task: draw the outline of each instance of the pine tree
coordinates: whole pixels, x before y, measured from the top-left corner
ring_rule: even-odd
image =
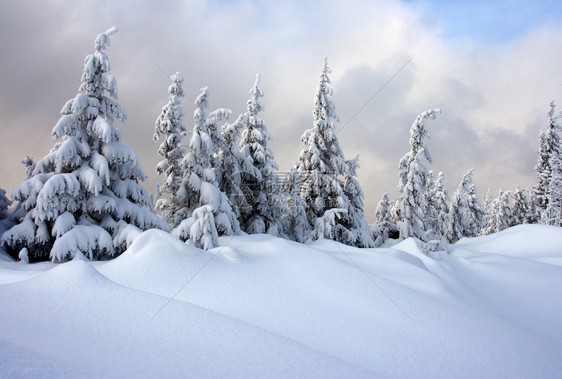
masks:
[[[281,186],[284,200],[289,209],[289,213],[282,217],[283,226],[285,235],[287,235],[289,239],[302,243],[307,241],[312,230],[312,227],[309,222],[306,212],[306,201],[300,196],[301,176],[295,168],[291,168],[282,181]]]
[[[427,233],[428,227],[425,210],[428,208],[427,199],[427,170],[421,162],[421,160],[424,155],[424,149],[422,149],[408,165],[408,173],[399,201],[398,206],[400,211],[401,219],[398,223],[398,226],[400,239],[405,239],[409,237],[416,237],[425,243],[429,240]]]
[[[398,229],[396,225],[392,220],[393,219],[391,211],[392,206],[386,191],[377,205],[375,213],[375,221],[370,227],[374,242],[374,246],[376,247],[380,246],[387,240],[398,234]]]
[[[240,219],[241,212],[249,208],[251,211],[251,205],[247,200],[242,188],[242,180],[244,173],[250,172],[259,175],[259,174],[248,158],[239,151],[237,144],[242,130],[246,124],[246,114],[241,114],[233,124],[225,123],[222,128],[223,140],[223,146],[219,153],[220,170],[224,175],[219,185],[220,190],[225,193],[231,205],[236,218]]]
[[[86,57],[78,94],[64,105],[61,112],[62,116],[52,130],[53,139],[59,140],[48,154],[35,164],[29,159],[23,161],[27,168],[27,178],[14,192],[13,198],[17,201],[16,210],[23,214],[16,225],[2,235],[2,241],[16,255],[25,248],[34,259],[44,259],[49,256],[53,261],[61,261],[82,253],[91,259],[104,259],[115,256],[127,248],[122,233],[128,233],[133,229],[138,231],[153,228],[167,229],[167,224],[153,213],[151,196],[138,182],[146,179],[135,151],[121,143],[121,132],[112,124],[116,120],[126,122],[126,114],[117,101],[117,88],[115,79],[110,73],[109,59],[103,50],[110,45],[109,36],[117,31],[115,27],[99,35],[95,41],[95,52]]]
[[[486,209],[487,213],[485,217],[485,222],[481,234],[485,235],[489,235],[497,232],[501,230],[499,215],[501,205],[500,204],[503,194],[503,192],[500,188],[498,191],[498,196],[494,199],[490,201],[491,195],[489,199],[487,195],[487,204]],[[487,193],[490,194],[490,192]]]
[[[0,188],[0,219],[5,219],[8,213],[8,208],[12,203],[13,202],[6,197],[6,192],[4,189]]]
[[[499,189],[497,198],[492,203],[490,211],[486,218],[486,223],[480,234],[488,235],[502,231],[517,224],[513,214],[513,206],[511,202],[512,191],[503,191]]]
[[[261,98],[264,94],[260,87],[260,75],[258,74],[254,85],[250,90],[251,97],[247,102],[247,111],[244,118],[245,126],[242,135],[240,151],[251,164],[253,169],[243,171],[242,187],[246,200],[252,205],[242,211],[240,217],[241,230],[251,234],[260,233],[266,233],[278,236],[283,236],[283,226],[281,220],[283,215],[289,212],[281,193],[280,184],[276,173],[278,166],[274,159],[274,155],[268,146],[271,136],[263,120],[258,115],[264,108]]]
[[[467,208],[466,215],[468,227],[465,231],[465,237],[474,237],[479,236],[483,227],[483,219],[486,212],[484,208],[480,202],[477,195],[476,187],[473,181],[472,177],[473,169],[470,169],[466,176],[467,176],[468,190],[466,194],[467,202]]]
[[[427,200],[427,205],[425,213],[425,217],[427,228],[427,234],[429,240],[441,238],[441,224],[439,212],[437,208],[437,201],[435,196],[436,186],[436,179],[434,174],[432,170],[429,170],[427,178],[427,192],[426,196]]]
[[[306,211],[309,224],[313,226],[315,230],[312,235],[319,238],[323,231],[329,231],[329,235],[325,233],[324,238],[329,238],[347,244],[362,247],[373,246],[367,224],[364,220],[363,211],[360,207],[362,200],[352,199],[348,196],[355,196],[362,197],[362,193],[358,191],[358,184],[353,183],[357,162],[346,161],[334,129],[334,123],[340,120],[336,112],[335,105],[328,75],[331,71],[325,58],[324,64],[315,98],[315,105],[313,115],[313,128],[305,131],[301,139],[305,147],[300,156],[295,168],[301,176],[302,184],[300,190],[300,196],[307,202]],[[319,223],[324,221],[330,223],[319,229]],[[331,209],[342,209],[346,212],[333,213]],[[346,183],[348,183],[348,192],[346,192]]]
[[[504,191],[499,199],[499,206],[497,215],[498,223],[497,222],[498,227],[498,231],[504,230],[510,227],[515,225],[515,223],[512,212],[511,199],[512,191],[508,190],[509,191]]]
[[[513,194],[512,214],[513,216],[515,226],[516,225],[524,224],[529,218],[529,200],[527,199],[525,194],[526,190],[522,190],[521,188],[517,187]]]
[[[195,101],[196,110],[194,112],[194,128],[186,154],[181,163],[183,174],[183,179],[177,194],[178,199],[181,203],[181,213],[186,218],[171,232],[175,236],[200,248],[209,249],[217,245],[219,236],[233,234],[239,232],[239,224],[226,195],[219,188],[216,176],[217,169],[213,164],[219,164],[217,143],[222,143],[223,139],[217,134],[218,124],[222,118],[228,115],[229,111],[225,109],[219,109],[207,115],[206,110],[208,106],[208,91],[205,86]]]
[[[551,158],[554,156],[562,157],[562,127],[558,121],[559,117],[555,112],[556,105],[553,100],[550,105],[550,109],[548,113],[548,127],[546,131],[541,131],[539,138],[538,158],[536,167],[537,175],[537,183],[534,188],[536,199],[536,205],[539,215],[542,215],[548,207],[549,195],[549,189],[552,179],[552,173]]]
[[[449,242],[453,243],[464,237],[474,237],[479,234],[483,226],[483,217],[485,213],[476,195],[476,189],[472,179],[473,169],[470,169],[463,177],[459,186],[453,195],[451,202],[450,208],[443,235]]]
[[[158,149],[158,154],[164,159],[156,166],[156,172],[160,175],[164,175],[164,178],[158,189],[157,198],[155,204],[155,209],[158,215],[162,217],[171,227],[176,227],[182,219],[183,215],[179,212],[180,208],[180,204],[177,195],[182,179],[182,171],[180,166],[180,162],[186,150],[181,145],[186,129],[182,122],[184,115],[180,102],[180,98],[186,95],[182,87],[183,79],[178,72],[171,77],[172,83],[169,87],[169,99],[167,104],[163,108],[155,123],[155,132],[153,137],[154,141],[158,141],[161,136],[163,140]]]
[[[399,167],[399,180],[398,189],[401,194],[397,200],[395,213],[397,214],[398,220],[397,224],[399,229],[400,239],[404,239],[410,237],[415,237],[425,242],[429,239],[427,233],[429,229],[426,217],[428,186],[428,178],[429,174],[427,168],[423,165],[422,160],[424,158],[430,163],[432,163],[431,155],[427,149],[425,139],[428,135],[424,122],[425,119],[433,119],[440,113],[440,109],[431,109],[418,115],[410,130],[410,151],[400,160]]]
[[[432,201],[437,211],[438,219],[438,227],[442,236],[444,233],[446,220],[448,219],[450,199],[449,194],[443,183],[444,176],[443,172],[439,172],[433,188],[432,195]]]
[[[552,176],[549,188],[548,197],[547,196],[548,204],[544,214],[543,224],[544,223],[549,225],[562,226],[562,157],[553,154],[550,159],[550,166],[552,170]]]
[[[537,224],[540,220],[540,216],[538,211],[537,206],[536,194],[533,189],[525,189],[526,195],[526,201],[527,213],[523,223],[528,224]]]

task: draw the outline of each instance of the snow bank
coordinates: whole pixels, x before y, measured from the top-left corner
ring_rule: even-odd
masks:
[[[415,240],[409,239],[387,249],[358,249],[323,239],[306,246],[267,235],[220,237],[220,246],[205,252],[180,242],[164,232],[153,230],[142,233],[124,254],[109,262],[72,261],[64,264],[29,265],[0,261],[0,352],[18,358],[0,365],[0,376],[10,376],[34,365],[22,356],[28,351],[38,352],[39,360],[51,358],[52,366],[46,366],[46,376],[59,376],[61,366],[86,376],[185,377],[422,377],[443,378],[506,377],[562,377],[562,335],[559,316],[562,312],[562,267],[555,262],[561,254],[562,229],[528,226],[510,229],[495,236],[465,240],[450,246],[450,254],[439,252],[424,256]]]

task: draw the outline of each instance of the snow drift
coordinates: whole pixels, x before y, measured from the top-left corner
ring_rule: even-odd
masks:
[[[526,224],[491,236],[462,240],[445,251],[424,255],[415,239],[408,239],[388,249],[358,249],[324,239],[306,246],[267,235],[220,237],[220,246],[206,252],[187,245],[156,229],[142,233],[124,254],[109,262],[89,262],[80,255],[65,264],[44,263],[27,265],[0,258],[0,376],[5,377],[92,377],[323,377],[430,377],[434,378],[515,377],[562,377],[562,228]]]

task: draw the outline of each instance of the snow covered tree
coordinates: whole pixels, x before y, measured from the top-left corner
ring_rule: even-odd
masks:
[[[208,249],[214,247],[218,242],[217,238],[221,235],[230,235],[239,231],[239,224],[226,195],[219,189],[214,165],[219,163],[217,148],[214,142],[223,140],[216,135],[219,121],[229,115],[230,111],[225,109],[219,109],[207,115],[206,110],[208,106],[208,91],[205,86],[195,101],[196,110],[194,112],[194,128],[186,154],[181,163],[183,174],[183,179],[177,194],[178,201],[181,202],[181,208],[178,213],[184,218],[177,227],[173,229],[172,234],[184,241],[188,242],[199,248]]]
[[[425,212],[425,216],[427,228],[427,235],[430,240],[435,239],[440,239],[442,235],[441,231],[442,225],[435,192],[437,183],[435,176],[431,169],[428,174],[427,181],[427,207]]]
[[[348,165],[348,172],[344,178],[344,195],[350,200],[345,215],[348,220],[351,220],[352,230],[355,236],[355,245],[362,247],[374,247],[374,242],[367,222],[363,211],[364,207],[364,194],[357,179],[357,170],[359,167],[359,158],[357,155],[355,159],[345,161]]]
[[[483,217],[485,213],[476,195],[476,189],[472,179],[473,168],[471,169],[463,176],[458,188],[454,193],[452,198],[448,217],[445,225],[444,236],[449,242],[453,243],[464,237],[474,237],[479,234],[483,226]]]
[[[271,136],[263,120],[258,115],[264,108],[261,98],[264,94],[260,87],[260,75],[258,74],[254,85],[250,90],[251,97],[247,102],[247,111],[243,119],[245,124],[240,145],[240,150],[244,157],[250,162],[253,168],[242,171],[242,189],[246,199],[251,206],[241,210],[240,219],[241,229],[249,234],[266,233],[278,236],[284,236],[281,220],[283,215],[290,212],[282,196],[279,181],[276,173],[278,166],[274,159],[274,155],[268,146]]]
[[[498,221],[498,231],[504,230],[516,224],[513,216],[511,202],[512,191],[508,190],[508,191],[503,192],[500,198],[498,211],[497,215]]]
[[[146,179],[136,153],[133,149],[122,144],[120,131],[113,125],[115,120],[126,122],[126,113],[117,101],[117,88],[115,79],[110,73],[109,59],[103,50],[110,45],[109,36],[118,30],[114,27],[96,37],[95,52],[86,57],[78,94],[64,105],[61,112],[62,116],[52,130],[53,139],[59,140],[48,154],[35,164],[29,159],[24,161],[28,169],[27,178],[15,189],[13,197],[18,203],[15,209],[23,214],[16,225],[2,235],[2,242],[16,255],[25,248],[35,260],[49,258],[54,261],[61,261],[82,253],[90,259],[106,259],[122,252],[124,248],[122,234],[134,228],[141,231],[153,228],[167,229],[167,224],[153,213],[151,196],[138,182]]]
[[[4,189],[0,188],[0,219],[2,219],[6,218],[8,212],[8,208],[12,203],[13,202],[6,197],[6,192]]]
[[[512,212],[511,212],[514,220],[514,224],[518,225],[526,223],[529,218],[529,201],[525,194],[526,190],[522,190],[521,188],[517,187],[513,194]]]
[[[325,58],[324,64],[315,98],[315,105],[313,113],[313,128],[305,131],[301,139],[305,147],[302,151],[295,166],[301,178],[300,196],[307,202],[306,211],[309,223],[317,230],[312,234],[319,237],[320,233],[318,227],[320,220],[335,222],[335,225],[328,225],[320,229],[329,231],[334,240],[347,244],[362,247],[369,247],[373,244],[363,214],[363,210],[358,207],[362,204],[362,199],[350,199],[350,196],[362,197],[358,183],[352,183],[357,163],[345,160],[344,155],[334,130],[334,123],[340,120],[336,112],[335,105],[328,75],[331,71]],[[337,218],[333,212],[325,214],[332,209],[345,209],[347,212],[340,212]]]
[[[392,206],[386,191],[377,205],[375,213],[375,222],[370,227],[375,247],[381,246],[387,239],[399,236],[398,235],[398,229],[396,225],[392,220],[393,219],[391,211]]]
[[[550,186],[552,179],[552,157],[556,156],[560,158],[562,155],[562,127],[559,121],[559,116],[555,113],[556,104],[551,102],[548,114],[548,126],[546,131],[541,131],[539,138],[538,158],[536,167],[537,177],[537,183],[534,188],[536,199],[536,204],[537,210],[540,215],[546,210],[548,206]]]
[[[551,175],[551,180],[547,200],[548,200],[548,204],[543,215],[543,223],[550,225],[562,226],[562,157],[553,154],[550,159],[550,166],[552,170]]]
[[[429,239],[427,234],[428,226],[426,216],[426,209],[428,208],[427,199],[427,186],[426,182],[428,173],[426,168],[421,162],[425,149],[422,149],[408,165],[408,173],[401,195],[398,200],[399,213],[401,217],[398,226],[400,239],[405,239],[409,237],[415,237],[426,243]]]
[[[486,219],[486,224],[482,231],[482,234],[487,235],[499,232],[517,224],[513,215],[512,210],[511,199],[512,191],[503,191],[499,189],[497,198],[492,203],[490,213]]]
[[[427,243],[429,238],[427,234],[429,227],[426,216],[428,189],[428,170],[422,162],[423,157],[430,163],[432,163],[431,155],[427,149],[425,138],[429,136],[424,123],[425,119],[433,119],[440,113],[440,109],[431,109],[418,115],[411,127],[410,132],[410,151],[400,160],[399,167],[399,180],[398,189],[401,193],[397,201],[395,211],[398,217],[397,223],[401,240],[410,237],[415,237]]]
[[[537,224],[540,220],[540,216],[538,211],[537,206],[536,194],[533,189],[525,189],[526,195],[526,199],[527,213],[523,223],[528,224]]]
[[[483,227],[483,218],[486,212],[479,200],[477,194],[476,187],[473,181],[472,176],[473,169],[470,169],[465,176],[467,176],[468,187],[468,191],[466,194],[467,203],[467,207],[466,215],[468,228],[465,231],[465,237],[474,237],[479,236]]]
[[[450,200],[449,194],[443,183],[444,176],[443,172],[439,172],[431,193],[431,198],[438,215],[438,227],[442,236],[444,234],[445,224],[448,217]]]
[[[307,241],[311,232],[312,228],[308,220],[306,212],[306,201],[300,196],[301,176],[295,168],[291,168],[286,174],[281,183],[282,193],[289,209],[289,213],[283,216],[282,220],[285,234],[292,240],[302,243]]]
[[[486,198],[486,209],[487,213],[484,220],[484,226],[481,232],[482,235],[489,235],[494,233],[500,231],[500,224],[498,216],[500,211],[500,202],[504,192],[500,189],[498,191],[498,196],[494,199],[490,201],[491,197],[492,196],[488,197],[489,191]]]
[[[158,153],[163,159],[156,167],[156,172],[160,175],[164,175],[164,179],[158,188],[157,197],[155,204],[155,211],[172,227],[176,227],[181,220],[181,216],[178,212],[180,209],[180,203],[177,198],[177,194],[183,178],[180,162],[186,150],[181,145],[186,129],[182,122],[184,115],[180,102],[180,98],[186,95],[182,87],[183,77],[178,73],[171,76],[172,84],[168,87],[169,99],[167,104],[163,108],[155,123],[154,141],[158,141],[162,137],[163,140],[158,149]]]
[[[220,172],[224,174],[219,185],[220,190],[226,195],[238,220],[240,219],[241,211],[251,207],[242,190],[242,178],[245,172],[255,172],[256,170],[248,158],[240,152],[237,145],[241,132],[246,123],[247,114],[241,114],[233,124],[225,123],[222,128],[223,140],[223,146],[219,151]],[[257,171],[256,175],[260,175]]]

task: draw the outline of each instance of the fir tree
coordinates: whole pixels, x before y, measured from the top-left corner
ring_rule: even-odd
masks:
[[[487,213],[485,217],[485,222],[481,234],[488,235],[492,234],[501,230],[501,223],[499,219],[500,205],[501,200],[503,195],[503,191],[499,188],[498,193],[496,198],[490,201],[491,195],[489,199],[487,195],[487,202],[486,209]],[[490,192],[487,193],[490,194]]]
[[[517,187],[513,194],[512,214],[513,216],[515,226],[516,225],[527,223],[527,221],[529,218],[529,201],[525,194],[526,190],[523,190]]]
[[[527,213],[523,223],[528,224],[537,224],[540,220],[540,216],[538,212],[537,205],[536,195],[533,189],[525,189],[526,195],[526,203]]]
[[[436,181],[435,176],[432,170],[429,170],[427,178],[427,192],[426,196],[427,200],[427,205],[425,213],[425,217],[426,221],[428,239],[441,239],[441,224],[439,212],[437,208],[437,203],[434,192],[436,189]]]
[[[180,162],[186,150],[181,145],[186,129],[182,122],[184,115],[179,99],[185,95],[182,85],[184,79],[177,73],[171,77],[172,83],[169,87],[169,99],[167,104],[163,108],[155,123],[155,132],[153,138],[156,142],[162,137],[163,140],[158,149],[158,154],[164,159],[156,166],[156,172],[160,175],[164,175],[164,179],[158,187],[157,196],[155,207],[156,212],[172,227],[176,227],[182,219],[183,215],[179,212],[180,208],[180,203],[177,197],[177,193],[180,187],[182,179],[182,170],[180,166]]]
[[[153,228],[167,229],[167,224],[153,213],[151,196],[138,182],[146,179],[135,151],[121,143],[121,133],[113,124],[115,120],[126,122],[126,114],[117,101],[117,88],[115,79],[110,73],[109,59],[103,51],[110,43],[109,36],[118,30],[114,27],[98,36],[95,41],[95,52],[86,57],[78,94],[64,105],[61,112],[62,116],[52,131],[53,139],[59,140],[48,154],[35,164],[29,159],[23,161],[27,168],[27,178],[14,192],[13,198],[18,202],[16,211],[23,214],[16,225],[2,235],[2,241],[16,255],[24,249],[35,259],[44,259],[48,257],[54,261],[61,261],[82,253],[91,259],[103,259],[117,255],[126,247],[122,233],[128,233],[131,229],[142,230]]]
[[[541,131],[539,138],[538,158],[536,167],[537,177],[537,183],[534,188],[536,199],[536,204],[537,210],[540,216],[547,209],[549,200],[549,194],[552,177],[552,162],[551,158],[554,156],[561,157],[562,153],[562,127],[558,121],[559,117],[555,112],[556,104],[551,102],[548,114],[548,126],[546,131]]]
[[[207,115],[206,110],[208,106],[208,91],[205,86],[195,101],[196,109],[194,113],[194,128],[186,154],[181,163],[183,174],[183,179],[177,194],[178,201],[181,202],[181,214],[186,216],[172,232],[175,236],[200,248],[209,249],[217,245],[219,236],[232,234],[239,232],[239,224],[226,195],[219,189],[214,165],[219,163],[216,143],[222,143],[222,137],[217,136],[218,124],[221,119],[229,114],[228,110],[220,109]]]
[[[264,94],[260,87],[260,75],[258,74],[254,85],[250,90],[251,97],[247,102],[247,111],[244,118],[245,126],[243,131],[240,150],[243,155],[252,165],[252,169],[243,171],[242,185],[246,200],[250,202],[251,207],[247,207],[241,212],[240,219],[241,229],[249,234],[260,233],[266,233],[278,236],[283,236],[283,226],[281,220],[283,215],[289,212],[282,196],[279,182],[276,173],[278,166],[274,159],[274,155],[268,146],[271,136],[263,120],[258,115],[264,108],[261,98]]]
[[[446,221],[444,232],[444,236],[449,242],[453,243],[464,237],[474,237],[479,234],[483,226],[483,217],[485,213],[476,195],[476,189],[472,179],[472,175],[473,169],[470,169],[463,177],[458,188],[454,193],[452,198],[448,217]]]
[[[425,140],[428,135],[424,122],[425,119],[433,119],[440,113],[440,109],[431,109],[418,115],[410,130],[410,151],[400,160],[399,167],[399,180],[398,189],[401,194],[397,200],[395,212],[398,218],[397,223],[401,240],[410,237],[415,237],[425,242],[429,239],[427,233],[429,229],[426,216],[428,189],[428,179],[429,173],[422,161],[424,157],[430,164],[432,161],[431,156],[427,148]]]
[[[252,172],[256,175],[260,175],[246,156],[239,151],[237,144],[242,130],[246,124],[246,114],[241,114],[233,124],[225,123],[222,128],[223,140],[223,148],[219,151],[220,171],[224,173],[223,178],[219,184],[219,188],[223,191],[229,200],[237,219],[240,219],[241,211],[251,211],[251,205],[247,200],[242,188],[242,180],[244,173]]]
[[[562,218],[562,157],[553,154],[550,159],[550,166],[552,170],[551,174],[552,174],[547,200],[548,200],[548,204],[543,215],[543,223],[550,225],[561,226]]]
[[[352,199],[348,196],[354,196],[362,197],[358,184],[352,183],[355,175],[356,162],[346,161],[334,129],[334,123],[340,120],[336,112],[335,105],[328,75],[331,71],[325,58],[324,64],[315,98],[315,105],[313,115],[313,128],[305,131],[301,139],[305,147],[300,156],[295,168],[301,176],[302,184],[300,190],[300,196],[307,202],[306,211],[309,224],[314,226],[313,236],[319,237],[322,231],[329,231],[329,238],[347,244],[362,247],[372,246],[368,227],[363,217],[363,210],[359,208],[362,200]],[[323,221],[331,223],[319,229],[319,223]],[[344,209],[346,212],[333,213],[331,209]],[[346,192],[346,183],[348,183],[348,192]]]
[[[486,218],[486,223],[482,231],[482,234],[487,235],[499,232],[517,224],[516,220],[513,216],[511,201],[512,191],[503,191],[499,189],[497,198],[492,203],[490,213]]]
[[[373,238],[375,247],[381,246],[384,242],[390,238],[397,236],[398,230],[396,224],[392,221],[393,217],[391,212],[392,206],[386,191],[377,205],[375,213],[375,222],[371,226],[371,231]]]
[[[467,202],[467,206],[466,215],[468,227],[465,231],[465,237],[475,237],[479,235],[483,227],[483,219],[486,212],[484,208],[480,202],[477,195],[476,187],[473,181],[472,176],[473,169],[470,169],[468,173],[464,176],[467,176],[468,190],[466,194]]]
[[[309,222],[306,212],[306,201],[300,196],[301,176],[295,168],[291,168],[283,179],[281,185],[284,200],[289,209],[289,213],[283,216],[282,220],[285,234],[292,240],[302,243],[307,241],[312,230],[312,227]]]
[[[508,190],[509,191],[504,191],[499,199],[499,204],[497,216],[498,221],[497,225],[499,226],[497,231],[501,231],[515,225],[515,221],[513,216],[511,202],[512,191]]]
[[[444,176],[443,172],[439,172],[433,188],[432,195],[432,202],[433,202],[438,215],[438,225],[441,235],[444,235],[445,225],[448,217],[450,200],[449,194],[443,183]]]
[[[8,213],[8,208],[12,203],[13,202],[6,197],[6,192],[4,189],[0,188],[0,219],[5,219]]]

